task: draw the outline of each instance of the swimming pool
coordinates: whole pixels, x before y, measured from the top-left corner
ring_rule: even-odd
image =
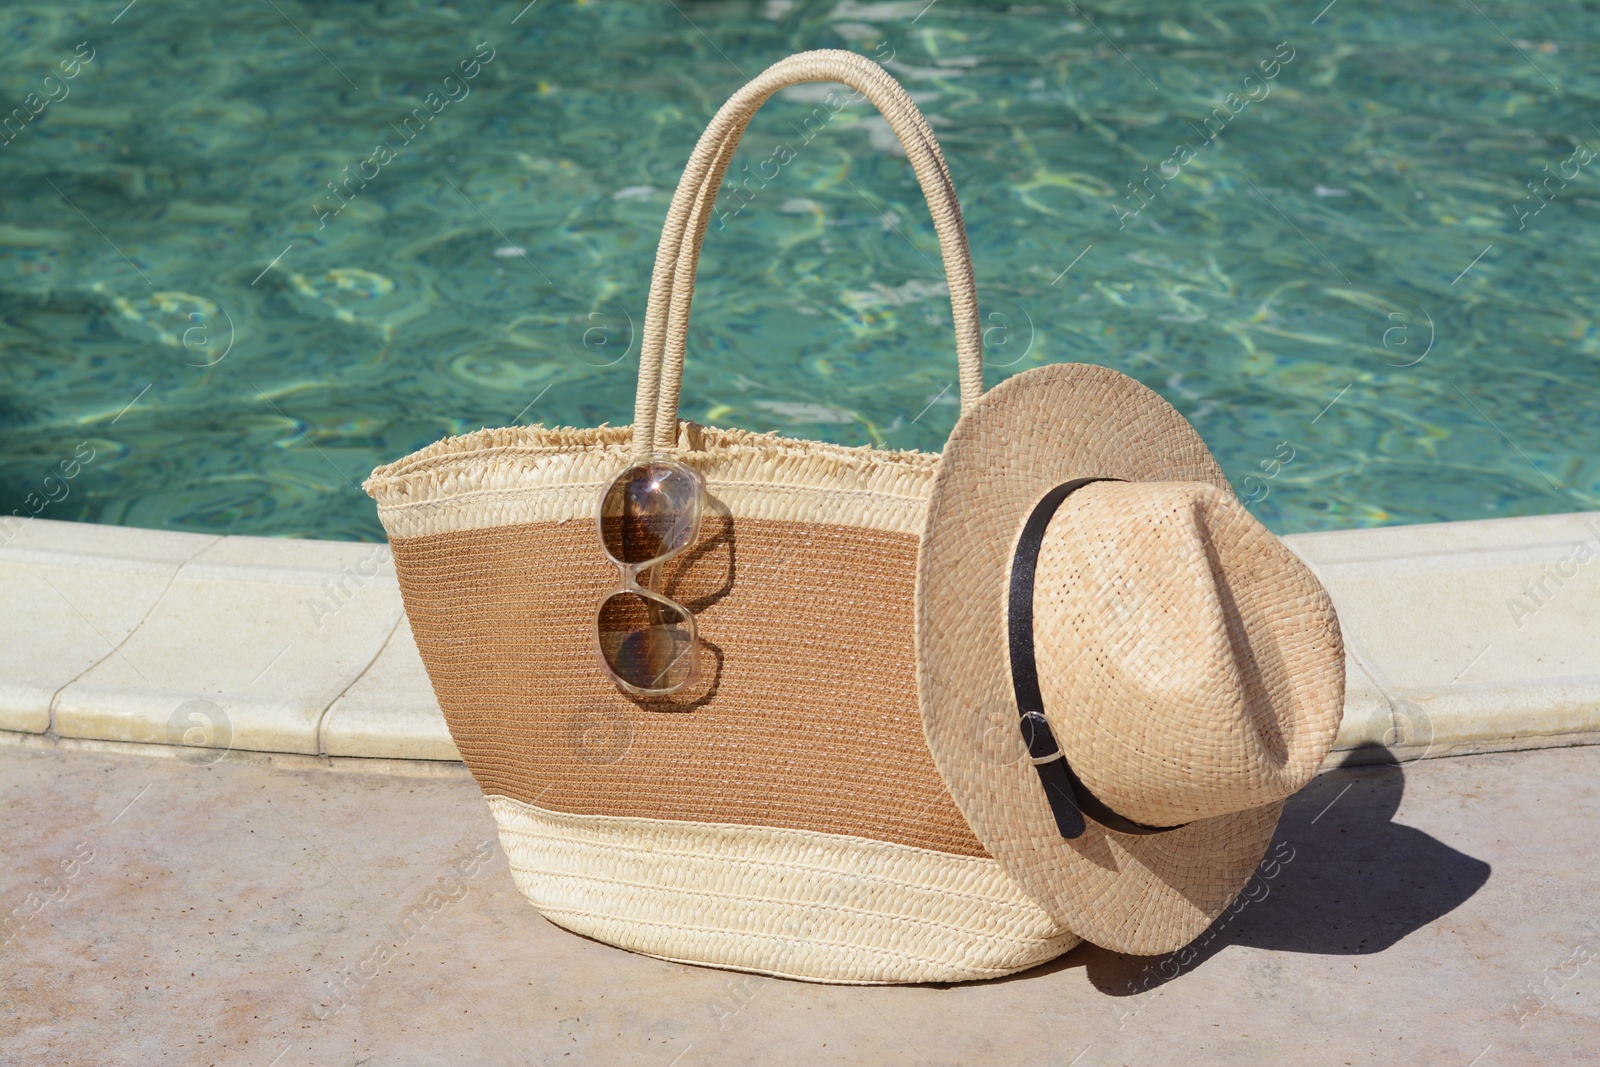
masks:
[[[810,47],[847,47],[883,61],[913,94],[944,144],[972,237],[992,382],[1039,362],[1088,361],[1119,368],[1160,391],[1197,426],[1254,512],[1278,532],[1573,511],[1600,507],[1600,342],[1594,308],[1600,132],[1590,121],[1600,15],[1577,4],[1415,3],[1402,13],[1347,3],[1009,5],[965,3],[375,3],[51,3],[7,4],[0,194],[0,513],[227,533],[380,539],[364,474],[440,436],[519,421],[585,425],[631,420],[638,326],[666,202],[695,138],[720,102],[774,59]],[[833,109],[825,85],[788,91],[758,115],[733,167],[744,193],[724,192],[700,269],[682,414],[702,421],[850,443],[937,450],[955,420],[955,364],[936,241],[911,172],[867,104]]]

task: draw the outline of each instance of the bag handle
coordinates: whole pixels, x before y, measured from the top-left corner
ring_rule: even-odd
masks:
[[[966,412],[982,393],[982,341],[975,285],[967,237],[950,174],[930,127],[905,90],[878,63],[844,50],[814,50],[780,60],[736,92],[711,120],[689,159],[669,207],[654,267],[642,338],[634,427],[635,452],[672,451],[677,445],[677,414],[694,281],[702,242],[726,170],[751,118],[763,103],[783,87],[810,81],[838,81],[864,94],[886,118],[905,150],[928,204],[939,239],[949,290],[957,342],[961,410]]]

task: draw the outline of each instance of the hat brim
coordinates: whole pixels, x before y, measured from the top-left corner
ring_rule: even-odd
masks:
[[[1115,951],[1147,955],[1177,949],[1201,933],[1240,893],[1271,842],[1283,803],[1199,821],[1166,833],[1138,837],[1106,830],[1089,819],[1083,837],[1062,839],[1034,769],[1022,750],[1011,684],[1005,608],[1010,559],[1020,529],[1037,501],[1056,485],[1081,477],[1209,483],[1232,495],[1232,489],[1198,433],[1158,394],[1123,374],[1096,365],[1056,364],[1020,373],[988,391],[958,422],[942,454],[924,527],[916,579],[916,632],[919,694],[926,738],[943,781],[982,844],[1040,906],[1087,941]]]

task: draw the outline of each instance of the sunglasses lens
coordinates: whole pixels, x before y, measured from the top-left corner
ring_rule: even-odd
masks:
[[[694,665],[694,643],[690,620],[685,612],[665,603],[629,592],[618,592],[603,603],[599,613],[598,626],[601,653],[611,671],[629,685],[641,690],[658,691],[674,689],[690,680]]]
[[[601,504],[601,534],[606,551],[618,562],[639,565],[688,547],[695,534],[699,517],[702,490],[700,479],[693,471],[673,461],[649,460],[632,466],[611,483]]]

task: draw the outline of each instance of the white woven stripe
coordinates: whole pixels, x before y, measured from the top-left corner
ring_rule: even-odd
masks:
[[[630,453],[624,431],[611,428],[585,431],[517,428],[487,431],[438,443],[375,472],[367,484],[389,537],[399,539],[535,522],[592,521],[598,492],[624,466]],[[706,476],[712,511],[747,518],[853,526],[898,533],[920,534],[938,456],[854,448],[708,428],[701,431],[703,448],[682,452],[679,457]]]
[[[482,490],[401,507],[378,509],[389,538],[397,539],[538,522],[593,521],[597,496],[604,482]],[[733,484],[718,481],[708,485],[710,511],[740,518],[822,523],[914,534],[920,531],[927,499],[861,491],[852,492],[829,488],[751,483]]]
[[[1080,941],[1027,898],[993,859],[959,856],[855,837],[773,828],[566,814],[547,811],[501,796],[489,800],[517,886],[545,916],[568,929],[630,950],[672,960],[828,982],[869,983],[971,980],[1014,973],[1055,957]]]

